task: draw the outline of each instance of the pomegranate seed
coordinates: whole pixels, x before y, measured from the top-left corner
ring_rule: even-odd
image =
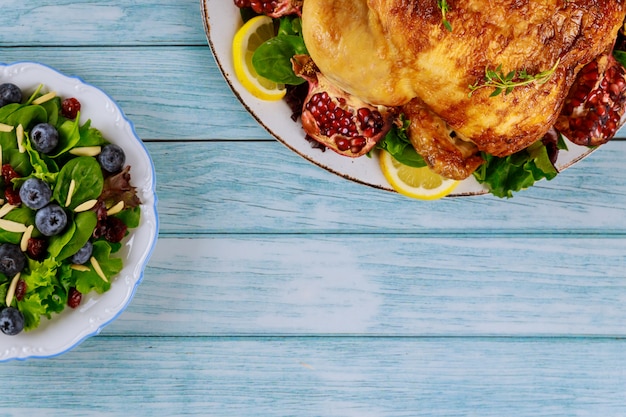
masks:
[[[340,149],[342,151],[348,151],[346,150],[350,149],[350,142],[348,139],[339,137],[335,139],[335,143],[337,144],[338,149]]]
[[[372,137],[374,136],[376,132],[374,128],[370,127],[363,130],[363,136],[368,137]]]
[[[361,137],[355,137],[357,138],[353,138],[350,142],[350,148],[353,153],[357,153],[361,151],[361,149],[365,146],[366,142],[367,142],[365,138]]]

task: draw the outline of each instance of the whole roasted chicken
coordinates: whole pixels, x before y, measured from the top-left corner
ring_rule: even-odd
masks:
[[[313,63],[295,62],[304,76],[342,91],[383,120],[394,111],[403,113],[410,122],[409,133],[412,144],[434,170],[447,177],[461,179],[468,177],[482,162],[481,151],[497,156],[510,155],[541,139],[554,127],[575,142],[584,145],[595,145],[605,142],[617,132],[626,108],[626,77],[624,69],[611,55],[614,43],[626,15],[626,0],[448,0],[444,10],[437,0],[304,0],[302,11],[304,40]],[[502,87],[493,82],[493,75],[499,75],[505,83]]]

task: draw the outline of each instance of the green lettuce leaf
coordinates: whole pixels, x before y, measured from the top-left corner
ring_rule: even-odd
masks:
[[[25,320],[24,330],[34,329],[39,325],[41,316],[51,317],[52,313],[57,313],[63,310],[68,296],[58,280],[57,273],[60,263],[51,258],[49,258],[41,262],[28,259],[28,267],[21,273],[21,279],[25,281],[27,290],[23,299],[17,302],[18,309],[23,313]]]
[[[530,187],[537,181],[544,179],[551,180],[559,173],[550,160],[547,149],[542,142],[538,141],[529,147],[512,155],[502,158],[483,153],[484,163],[474,172],[474,176],[478,182],[486,185],[490,192],[494,195],[501,198],[511,198],[513,193]]]

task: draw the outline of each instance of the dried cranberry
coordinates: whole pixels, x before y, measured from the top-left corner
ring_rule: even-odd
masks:
[[[61,105],[61,114],[65,117],[69,119],[75,119],[77,115],[81,108],[81,104],[77,99],[72,97],[73,98],[68,98],[64,100]]]
[[[2,166],[2,176],[6,184],[8,182],[15,178],[19,178],[19,174],[17,174],[17,173],[10,164],[5,164],[3,165]]]
[[[19,176],[10,164],[2,164],[1,174],[3,179],[5,190],[5,197],[8,203],[16,206],[21,203],[21,199],[19,195],[19,191],[15,190],[12,182],[11,181],[15,178],[19,178]]]
[[[102,237],[105,234],[106,230],[106,225],[103,221],[99,221],[93,231],[92,234],[93,239],[98,239]]]
[[[46,257],[47,253],[47,242],[45,239],[31,238],[28,241],[26,253],[31,259],[41,261]]]
[[[125,236],[127,231],[127,227],[125,223],[121,220],[117,218],[113,217],[106,218],[106,228],[103,235],[106,240],[110,242],[115,243],[120,242]]]
[[[68,295],[68,299],[67,303],[69,307],[74,308],[78,307],[80,304],[82,299],[82,295],[75,287],[71,287],[69,290]]]
[[[101,201],[99,201],[93,210],[96,212],[97,216],[97,220],[100,221],[106,220],[107,216],[107,209],[105,203]]]
[[[21,279],[19,279],[17,283],[15,292],[15,296],[18,301],[22,301],[25,295],[27,290],[27,286],[25,281]]]
[[[21,203],[21,199],[18,191],[13,189],[12,186],[8,186],[5,190],[5,195],[6,201],[10,204],[14,206],[20,205]]]

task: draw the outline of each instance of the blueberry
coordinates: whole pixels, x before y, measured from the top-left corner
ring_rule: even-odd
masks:
[[[75,253],[69,260],[74,264],[83,264],[87,262],[91,257],[93,249],[93,244],[89,241],[87,241],[84,246]]]
[[[24,327],[24,317],[22,313],[17,309],[13,307],[6,307],[0,311],[0,329],[4,334],[9,335],[16,335],[22,331]]]
[[[37,211],[35,215],[35,224],[40,233],[46,236],[52,236],[61,233],[67,224],[68,221],[66,212],[57,204],[51,203]]]
[[[33,127],[30,133],[30,137],[33,147],[38,151],[45,154],[51,153],[57,146],[59,139],[58,132],[55,127],[48,123],[40,123]]]
[[[9,243],[0,244],[0,272],[10,278],[11,278],[24,269],[26,262],[26,258],[18,245]]]
[[[49,185],[43,180],[36,178],[29,178],[24,182],[19,191],[19,195],[23,203],[28,207],[35,210],[42,208],[49,203],[52,195],[52,191]]]
[[[0,107],[13,103],[20,103],[22,99],[22,93],[20,88],[14,84],[10,83],[5,83],[0,85]]]
[[[101,152],[97,157],[97,159],[103,169],[111,173],[115,173],[121,170],[125,163],[125,154],[122,148],[114,144],[109,144],[104,146]]]

